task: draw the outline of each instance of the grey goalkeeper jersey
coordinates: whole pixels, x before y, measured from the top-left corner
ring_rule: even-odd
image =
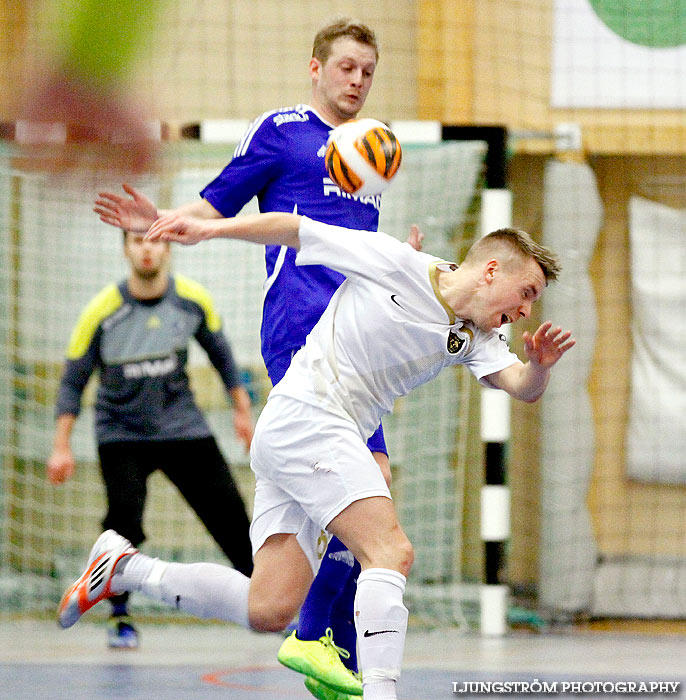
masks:
[[[95,407],[96,438],[99,443],[121,441],[185,439],[210,436],[211,430],[193,398],[186,370],[189,340],[194,337],[206,352],[228,390],[239,385],[238,373],[229,344],[221,329],[221,322],[208,292],[198,283],[178,275],[171,278],[165,295],[155,300],[138,300],[129,293],[126,281],[104,288],[84,309],[73,331],[67,352],[66,364],[59,389],[56,410],[57,415],[70,414],[79,415],[82,393],[92,373],[98,369],[100,374]]]

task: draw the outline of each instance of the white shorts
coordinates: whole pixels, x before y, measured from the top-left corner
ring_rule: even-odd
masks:
[[[277,395],[269,399],[257,422],[251,448],[251,466],[256,476],[256,487],[250,536],[254,555],[270,535],[282,533],[295,534],[315,573],[328,543],[328,535],[322,532],[334,518],[355,501],[374,496],[392,497],[379,467],[353,423],[321,409],[285,396]]]

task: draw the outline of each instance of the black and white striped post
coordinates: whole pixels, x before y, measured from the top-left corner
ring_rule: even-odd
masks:
[[[506,392],[483,387],[481,397],[481,439],[484,446],[485,477],[481,492],[481,537],[484,548],[484,580],[480,592],[480,630],[483,635],[500,636],[505,633],[507,626],[507,610],[509,587],[500,582],[500,573],[505,559],[505,544],[510,536],[510,493],[506,481],[506,446],[510,436],[511,399]],[[481,231],[482,236],[499,228],[511,226],[512,210],[511,193],[504,188],[483,191]],[[509,339],[509,327],[503,327],[502,332]]]
[[[507,611],[509,587],[500,582],[500,575],[505,559],[505,546],[510,534],[510,496],[506,481],[506,446],[510,436],[510,398],[505,392],[484,388],[481,397],[481,438],[484,446],[485,478],[481,493],[481,537],[484,549],[484,582],[480,589],[480,630],[483,635],[502,636],[507,628]],[[503,126],[469,126],[443,125],[442,140],[484,140],[487,145],[485,168],[486,187],[482,193],[480,234],[484,235],[500,228],[512,226],[512,197],[506,186],[507,131]],[[507,329],[502,331],[507,336]]]
[[[480,528],[484,551],[484,581],[480,590],[480,630],[482,635],[501,636],[506,633],[509,587],[501,582],[500,575],[505,559],[505,545],[510,536],[510,493],[506,481],[506,446],[510,438],[511,399],[505,392],[483,387],[481,397],[481,439],[484,446],[484,483],[481,490],[481,517]],[[505,188],[505,133],[503,129],[501,140],[489,143],[490,162],[487,171],[487,187],[482,194],[481,236],[495,230],[512,225],[512,193]],[[509,341],[509,326],[501,330]]]

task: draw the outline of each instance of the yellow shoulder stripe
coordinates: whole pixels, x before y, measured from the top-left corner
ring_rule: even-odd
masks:
[[[178,275],[174,276],[177,294],[181,297],[188,299],[198,304],[202,309],[205,315],[207,326],[211,332],[216,332],[220,330],[221,326],[221,319],[214,307],[214,303],[210,294],[200,283],[185,277]]]
[[[429,266],[429,275],[432,288],[436,297],[447,313],[450,325],[454,325],[456,318],[455,313],[440,293],[438,281],[438,274],[439,268],[437,267],[445,262],[443,261],[434,261]]]
[[[123,304],[123,299],[116,285],[112,284],[106,287],[95,297],[89,303],[82,312],[80,317],[72,333],[67,350],[67,358],[71,360],[79,358],[85,354],[92,340],[95,333],[102,321],[116,311]]]

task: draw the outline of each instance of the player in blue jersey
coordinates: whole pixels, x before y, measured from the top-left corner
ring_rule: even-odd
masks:
[[[178,213],[206,219],[235,216],[252,197],[257,196],[260,212],[282,212],[302,214],[322,222],[362,230],[377,230],[381,196],[353,197],[341,191],[329,178],[323,158],[331,129],[357,116],[371,87],[379,51],[374,33],[367,26],[344,19],[323,28],[315,38],[309,68],[312,84],[311,103],[265,112],[251,124],[223,172],[202,190],[200,200],[173,210]],[[342,676],[354,691],[361,692],[361,683],[350,674],[357,670],[352,604],[359,567],[346,549],[334,538],[300,614],[298,630],[284,642],[278,659],[287,666],[325,680]],[[262,353],[272,384],[278,383],[345,276],[323,265],[295,266],[295,251],[285,246],[266,245],[266,278],[261,335]],[[129,198],[105,191],[96,201],[95,210],[106,223],[143,233],[166,211],[158,211],[153,203],[131,187],[123,185]],[[381,425],[367,443],[389,484],[390,468]],[[340,700],[344,695],[334,695],[309,678],[305,685],[319,698]],[[421,248],[421,234],[413,227],[409,243]],[[350,672],[342,664],[337,649],[343,649],[341,655]]]
[[[222,381],[233,404],[235,434],[248,450],[252,438],[253,428],[249,394],[241,384],[231,351],[209,293],[196,282],[168,272],[170,253],[169,244],[144,240],[129,233],[124,235],[124,250],[130,266],[130,275],[120,283],[107,285],[85,308],[73,330],[57,398],[54,446],[46,468],[51,483],[62,484],[72,476],[77,465],[71,448],[71,431],[80,412],[83,390],[94,371],[100,372],[95,408],[95,431],[102,477],[106,488],[107,512],[102,524],[125,534],[132,542],[141,543],[145,538],[142,523],[149,476],[158,469],[168,477],[191,506],[236,569],[249,576],[253,568],[247,512],[226,463],[206,421],[195,402],[185,368],[190,338],[195,338],[205,350]],[[113,647],[135,648],[138,643],[138,634],[127,611],[128,594],[112,598],[112,615],[108,629],[108,644]]]

